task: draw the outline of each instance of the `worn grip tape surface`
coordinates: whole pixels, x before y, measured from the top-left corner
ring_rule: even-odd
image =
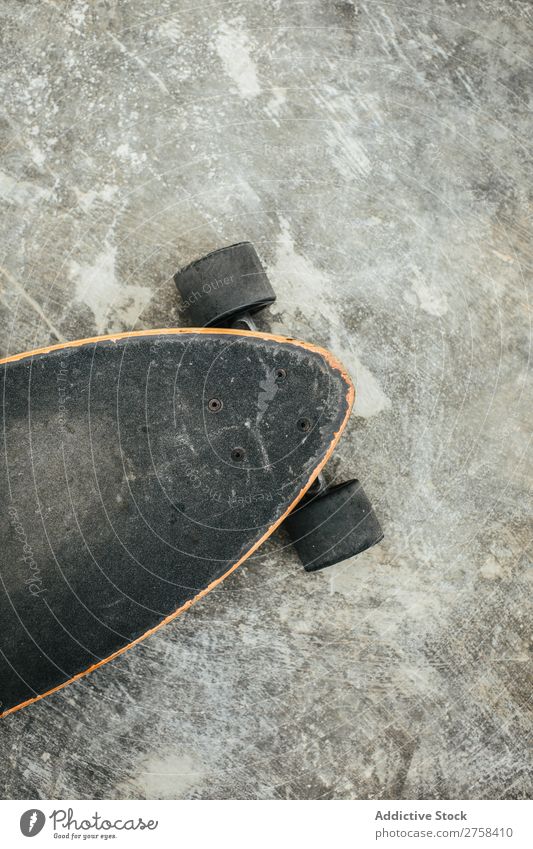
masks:
[[[332,451],[347,420],[353,401],[353,387],[342,367],[328,352],[307,344],[265,334],[223,330],[163,330],[83,340],[2,360],[3,421],[0,478],[6,505],[0,513],[2,548],[0,555],[0,705],[2,716],[71,682],[125,650],[190,606],[248,557],[275,529],[304,493]]]

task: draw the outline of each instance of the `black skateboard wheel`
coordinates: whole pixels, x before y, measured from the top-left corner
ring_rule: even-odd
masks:
[[[245,313],[254,313],[275,301],[276,296],[254,247],[250,242],[241,242],[214,251],[177,272],[174,277],[175,284],[182,298],[182,307],[184,315],[193,327],[226,326],[239,315]]]
[[[358,481],[352,480],[329,488],[314,498],[308,498],[289,515],[284,524],[306,571],[316,571],[355,556],[383,540],[383,532],[369,500]]]

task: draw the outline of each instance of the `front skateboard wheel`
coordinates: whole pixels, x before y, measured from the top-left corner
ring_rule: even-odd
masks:
[[[369,500],[357,480],[352,480],[332,487],[315,497],[307,499],[291,513],[284,523],[306,571],[317,571],[354,556],[373,546],[383,539],[383,532]]]
[[[183,311],[193,326],[201,327],[216,326],[226,326],[242,313],[255,313],[275,300],[276,296],[253,245],[249,242],[241,242],[214,251],[177,272],[174,277],[175,284],[183,300]]]

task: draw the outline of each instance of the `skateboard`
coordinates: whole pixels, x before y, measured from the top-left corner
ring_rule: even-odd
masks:
[[[132,332],[53,345],[2,360],[3,419],[0,482],[5,504],[0,516],[2,547],[0,562],[0,713],[3,717],[67,685],[121,654],[190,607],[245,561],[283,522],[308,572],[319,569],[366,549],[383,537],[378,521],[357,480],[328,488],[321,472],[345,428],[354,400],[354,387],[342,364],[329,352],[311,344],[258,331],[251,316],[275,298],[252,245],[243,242],[210,255],[176,274],[176,283],[196,327]]]

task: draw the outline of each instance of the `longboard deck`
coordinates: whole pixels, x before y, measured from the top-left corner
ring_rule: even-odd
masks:
[[[202,597],[257,549],[302,497],[330,455],[348,419],[355,390],[340,363],[328,352],[307,343],[246,331],[169,329],[95,338],[42,349],[2,360],[3,420],[0,483],[5,502],[0,518],[2,549],[0,556],[0,715],[6,715],[76,680],[146,637]]]

